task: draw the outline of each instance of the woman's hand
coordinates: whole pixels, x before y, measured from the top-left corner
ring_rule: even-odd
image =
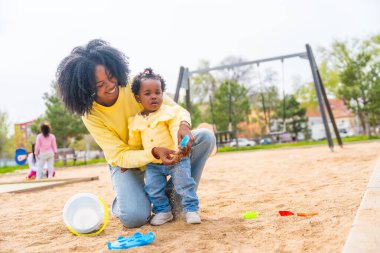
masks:
[[[194,138],[191,132],[190,126],[187,122],[183,121],[182,121],[179,128],[178,135],[178,145],[180,149],[180,153],[183,157],[187,157],[190,154],[192,145],[194,141]],[[185,148],[180,147],[180,144],[182,140],[186,135],[188,135],[190,139],[187,144]]]
[[[172,165],[178,163],[180,158],[179,157],[178,152],[162,147],[154,147],[152,150],[152,154],[153,154],[155,158],[160,159],[164,165]]]

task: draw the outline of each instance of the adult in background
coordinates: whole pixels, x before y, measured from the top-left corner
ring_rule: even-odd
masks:
[[[171,165],[177,162],[171,155],[175,151],[164,148],[155,147],[150,150],[133,150],[128,144],[128,118],[141,111],[143,107],[134,98],[130,85],[127,85],[129,72],[129,64],[126,56],[103,40],[92,40],[87,45],[74,48],[70,54],[62,60],[57,71],[57,81],[60,95],[67,109],[81,115],[84,123],[90,133],[104,152],[110,170],[113,187],[116,195],[112,205],[112,213],[117,216],[126,227],[138,227],[148,222],[151,214],[151,205],[144,191],[144,175],[143,166],[154,161],[159,157],[164,165]],[[191,175],[198,185],[206,161],[215,146],[215,136],[207,130],[191,130],[191,122],[189,113],[164,94],[163,104],[171,107],[180,118],[179,122],[178,141],[182,140],[184,136],[189,135],[190,139],[185,151],[191,154]],[[174,192],[170,180],[167,185],[168,192]]]

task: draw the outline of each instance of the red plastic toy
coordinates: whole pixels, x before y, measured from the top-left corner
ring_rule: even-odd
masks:
[[[279,214],[282,216],[289,216],[294,215],[294,213],[290,211],[279,211]]]

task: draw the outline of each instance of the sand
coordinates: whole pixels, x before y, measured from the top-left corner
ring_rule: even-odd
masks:
[[[158,227],[148,225],[135,229],[126,229],[116,218],[111,216],[109,224],[103,233],[95,237],[78,237],[71,234],[65,227],[62,217],[62,209],[67,199],[79,192],[88,192],[100,195],[110,207],[114,195],[111,184],[109,172],[106,165],[57,169],[57,177],[99,176],[99,181],[76,183],[28,193],[0,193],[0,252],[107,252],[106,241],[114,241],[119,235],[128,236],[136,232],[146,233],[152,230],[156,235],[156,240],[150,245],[128,251],[131,252],[314,252],[337,252],[342,249],[371,173],[379,154],[380,142],[346,145],[343,149],[337,148],[333,154],[326,146],[307,148],[239,152],[218,154],[208,160],[198,191],[203,222],[199,225],[188,225],[182,220],[177,220]],[[304,218],[296,216],[282,217],[278,215],[278,210],[289,210],[295,212],[318,212],[317,216]],[[0,182],[23,179],[24,174],[0,175]],[[242,214],[248,210],[260,212],[260,217],[249,220],[242,219]]]

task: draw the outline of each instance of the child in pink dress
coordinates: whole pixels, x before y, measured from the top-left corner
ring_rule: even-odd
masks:
[[[29,172],[27,176],[27,179],[31,179],[32,180],[36,178],[37,168],[38,166],[37,159],[34,153],[35,145],[36,144],[32,144],[32,152],[29,153],[27,158],[27,162],[29,166]]]

